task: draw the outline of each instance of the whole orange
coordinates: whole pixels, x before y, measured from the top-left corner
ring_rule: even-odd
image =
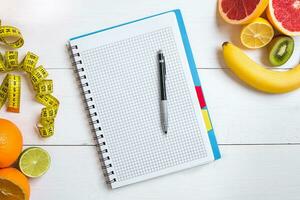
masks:
[[[22,150],[23,140],[22,135],[20,131],[15,124],[7,120],[3,119],[0,118],[0,168],[3,168],[8,167],[14,163],[16,161]]]
[[[0,169],[0,187],[1,185],[0,192],[0,199],[3,200],[17,199],[22,200],[29,200],[30,194],[30,186],[28,180],[21,172],[14,168],[6,168],[4,169]]]

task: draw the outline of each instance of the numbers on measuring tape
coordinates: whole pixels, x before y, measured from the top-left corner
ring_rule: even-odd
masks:
[[[6,70],[5,66],[4,59],[1,53],[0,54],[0,72],[5,72]]]
[[[49,137],[53,135],[54,133],[54,125],[42,126],[37,125],[37,127],[41,136],[44,137]]]
[[[6,65],[6,71],[10,71],[17,70],[19,68],[18,57],[18,52],[16,51],[6,51],[5,54],[4,59],[5,57]]]
[[[43,66],[40,66],[38,67],[32,71],[31,76],[31,80],[34,87],[38,86],[36,85],[38,84],[48,76],[48,73]]]
[[[22,35],[19,29],[15,27],[11,26],[1,26],[1,20],[0,22],[0,42],[1,42],[13,48],[19,48],[23,46],[24,42],[23,36]]]
[[[51,80],[43,80],[36,86],[35,90],[36,90],[38,94],[49,94],[53,93],[53,81]]]
[[[36,100],[45,106],[41,111],[40,118],[37,125],[38,130],[41,137],[51,137],[54,133],[54,127],[55,119],[58,113],[59,103],[58,99],[52,95],[53,91],[53,80],[46,79],[48,76],[48,71],[42,66],[36,67],[39,59],[37,55],[31,52],[28,52],[20,64],[19,61],[19,55],[17,51],[9,50],[4,53],[4,55],[0,54],[0,73],[15,71],[25,71],[31,81],[33,88],[36,93]],[[7,101],[7,111],[12,112],[20,112],[21,102],[21,78],[19,75],[7,74],[2,82],[0,86],[0,110]],[[24,42],[23,36],[18,28],[10,26],[2,26],[0,20],[0,42],[12,48],[19,48],[23,46]]]
[[[41,114],[41,118],[55,118],[57,114],[58,110],[58,108],[56,107],[46,107],[42,109]]]
[[[8,74],[8,102],[7,111],[12,112],[19,113],[20,111],[20,104],[21,86],[21,78],[20,76]]]
[[[26,72],[30,74],[32,73],[32,72],[35,68],[39,58],[38,56],[31,52],[27,52],[27,53],[21,64],[20,68],[22,69]]]
[[[50,94],[42,95],[44,94],[37,94],[36,96],[36,100],[40,103],[47,107],[57,107],[59,106],[59,102],[55,97]]]
[[[2,83],[0,87],[0,110],[1,108],[5,103],[8,95],[8,74],[7,74]]]

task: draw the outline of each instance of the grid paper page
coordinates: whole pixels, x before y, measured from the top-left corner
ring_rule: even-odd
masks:
[[[123,181],[203,158],[207,157],[198,122],[197,122],[193,105],[176,44],[171,27],[167,27],[155,31],[105,45],[81,52],[82,60],[87,70],[87,75],[100,117],[101,125],[104,132],[115,173],[118,181]],[[157,63],[157,53],[159,49],[163,50],[166,59],[167,81],[166,79],[168,101],[169,119],[169,125],[168,134],[163,134],[160,115],[159,70]]]

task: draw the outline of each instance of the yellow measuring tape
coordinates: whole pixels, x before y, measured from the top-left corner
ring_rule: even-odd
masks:
[[[49,74],[43,66],[36,67],[38,60],[38,56],[32,52],[28,52],[24,58],[21,63],[19,63],[17,51],[6,51],[3,57],[0,52],[0,72],[22,71],[26,72],[30,79],[34,90],[36,93],[36,100],[45,106],[42,110],[39,121],[37,125],[39,132],[42,137],[51,137],[54,133],[54,124],[57,114],[59,106],[59,100],[52,95],[53,91],[53,81],[49,79],[45,79]],[[17,75],[7,74],[0,86],[0,110],[7,100],[7,111],[12,112],[19,113],[20,109],[21,85],[21,77]],[[24,43],[24,41],[20,31],[17,28],[9,26],[1,26],[1,20],[0,23],[0,41],[9,46],[13,48],[17,48],[21,47]]]
[[[42,80],[37,86],[35,89],[38,94],[42,95],[49,94],[53,93],[53,81],[51,80]]]
[[[18,57],[18,52],[16,51],[6,51],[5,54],[4,58],[6,62],[6,71],[10,71],[17,70],[19,68]]]
[[[20,66],[20,68],[24,70],[26,72],[30,74],[31,74],[31,73],[35,67],[38,61],[38,56],[31,52],[28,52],[24,59],[23,60]]]
[[[0,109],[3,106],[7,98],[8,94],[8,75],[6,75],[6,76],[2,83],[0,87]]]
[[[23,36],[22,35],[19,29],[15,27],[9,26],[1,26],[1,20],[0,22],[0,42],[1,42],[13,48],[19,48],[23,46],[24,42]]]
[[[20,109],[20,102],[21,82],[21,78],[20,76],[8,74],[8,102],[7,111],[12,112],[19,113]]]

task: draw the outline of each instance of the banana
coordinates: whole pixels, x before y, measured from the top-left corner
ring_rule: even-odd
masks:
[[[229,42],[224,42],[222,46],[225,62],[230,69],[243,81],[254,88],[261,91],[268,93],[284,93],[289,92],[296,89],[300,87],[300,63],[292,69],[285,71],[276,71],[270,70],[260,65],[247,56],[241,49]]]

